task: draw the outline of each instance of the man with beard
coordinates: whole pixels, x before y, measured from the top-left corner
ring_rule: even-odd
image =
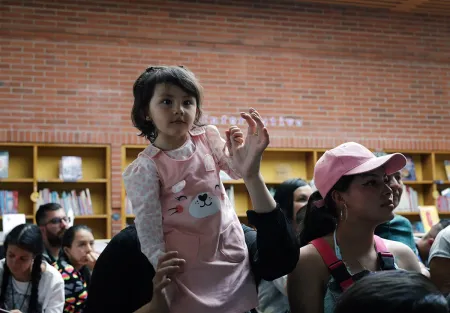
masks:
[[[57,203],[48,203],[40,206],[36,213],[36,222],[42,233],[43,241],[45,246],[45,250],[43,255],[45,260],[50,264],[52,264],[57,261],[61,247],[63,234],[69,226],[69,220],[64,209]]]

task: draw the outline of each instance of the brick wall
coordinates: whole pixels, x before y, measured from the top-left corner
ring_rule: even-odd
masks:
[[[143,1],[131,6],[128,1],[30,1],[4,1],[0,9],[0,141],[15,141],[107,143],[112,145],[113,207],[120,208],[120,144],[145,143],[136,136],[129,117],[132,100],[132,83],[148,64],[185,64],[199,76],[206,90],[205,112],[211,117],[234,116],[251,105],[255,107],[265,116],[276,118],[276,126],[269,124],[273,147],[329,147],[348,140],[355,140],[373,148],[424,149],[450,149],[450,32],[448,17],[429,17],[360,9],[312,5],[291,1],[263,4],[269,1],[227,1],[228,5],[211,4],[212,1]],[[284,127],[279,125],[280,117],[302,120],[302,126]]]

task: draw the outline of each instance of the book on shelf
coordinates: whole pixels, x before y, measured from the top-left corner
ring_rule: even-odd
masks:
[[[56,191],[52,191],[47,188],[40,190],[39,193],[38,206],[51,202],[60,204],[65,210],[68,214],[72,209],[74,216],[87,215],[93,215],[93,210],[91,197],[89,188],[84,189],[77,194],[76,190],[64,191],[60,194]]]
[[[225,189],[226,192],[230,202],[234,209],[235,207],[235,201],[234,190],[234,186],[232,185],[228,185],[230,186],[226,186]]]
[[[0,209],[1,215],[18,213],[18,191],[2,190],[0,190]]]
[[[415,165],[412,157],[408,155],[405,155],[407,162],[405,166],[401,171],[402,180],[409,181],[415,181],[417,180],[416,177]]]
[[[2,225],[3,235],[7,235],[13,228],[19,225],[27,223],[26,222],[26,215],[24,214],[19,214],[15,213],[17,214],[5,214],[3,217],[2,221]]]
[[[9,152],[7,151],[0,151],[0,178],[8,178],[9,162]]]
[[[412,223],[413,233],[425,233],[425,231],[423,223],[420,221],[416,222],[414,222]]]
[[[229,181],[233,179],[226,173],[227,172],[221,170],[219,173],[219,174],[221,181]]]
[[[450,212],[450,188],[449,188],[442,190],[436,201],[436,205],[438,209],[439,212]]]
[[[276,192],[276,188],[275,188],[272,186],[267,186],[268,189],[270,194],[271,194],[272,197],[274,197]]]
[[[62,156],[60,161],[59,164],[59,177],[61,180],[68,181],[76,181],[82,179],[82,159],[81,157],[73,156]]]
[[[450,182],[450,160],[445,160],[444,163],[445,170],[447,178],[447,180],[449,180]]]
[[[126,212],[125,214],[129,215],[134,214],[133,211],[131,202],[129,198],[127,197],[125,198],[126,204]]]
[[[421,206],[419,207],[421,220],[424,228],[424,232],[428,232],[431,228],[435,224],[439,223],[440,220],[438,212],[436,206]]]
[[[403,185],[403,192],[398,205],[394,212],[398,213],[399,212],[419,212],[419,207],[418,194],[416,190],[415,190],[410,186]]]

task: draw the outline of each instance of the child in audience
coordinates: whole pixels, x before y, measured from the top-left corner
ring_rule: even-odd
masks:
[[[415,272],[399,271],[385,271],[371,274],[354,283],[350,288],[343,293],[337,302],[336,306],[335,313],[377,313],[381,312],[386,313],[449,313],[448,301],[431,281],[423,275]]]
[[[161,304],[159,311],[182,312],[244,312],[257,306],[256,286],[250,271],[250,264],[241,226],[233,207],[220,180],[219,171],[223,170],[234,179],[243,178],[245,182],[251,181],[258,191],[270,194],[261,182],[258,163],[269,139],[258,113],[252,109],[240,115],[249,124],[249,133],[246,138],[238,127],[231,127],[226,133],[227,141],[222,139],[216,127],[209,125],[204,126],[200,124],[202,96],[202,88],[193,73],[182,67],[149,67],[136,81],[133,88],[134,100],[132,119],[134,124],[151,143],[123,173],[125,188],[136,215],[135,223],[142,251],[156,270],[169,263],[180,268],[177,274],[165,279],[168,284],[160,298],[153,298],[152,302]],[[254,209],[269,213],[276,207],[274,200],[262,203],[252,198]],[[164,252],[177,251],[177,256],[161,264],[157,261]]]
[[[62,313],[64,302],[64,282],[59,272],[49,264],[43,260],[43,255],[44,247],[41,232],[38,226],[30,224],[21,224],[12,229],[6,236],[4,243],[6,254],[6,258],[0,261],[0,275],[1,279],[0,284],[1,288],[0,293],[0,308],[15,313]]]

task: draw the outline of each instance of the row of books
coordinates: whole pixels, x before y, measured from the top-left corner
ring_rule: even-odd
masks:
[[[412,157],[408,155],[405,155],[407,162],[406,166],[401,170],[402,180],[407,181],[415,181],[417,180],[416,173],[415,164]],[[450,182],[450,160],[444,160],[444,166],[447,178]]]
[[[421,234],[425,233],[425,229],[423,223],[424,222],[419,221],[418,222],[414,222],[412,223],[413,233],[417,233]]]
[[[412,188],[412,187],[404,185],[403,187],[403,191],[399,204],[395,210],[394,212],[419,212],[419,204],[418,195],[417,191]]]
[[[7,151],[0,151],[0,178],[8,178],[9,160],[9,152]]]
[[[437,200],[437,207],[439,212],[450,212],[450,188],[448,188],[443,190]]]
[[[0,190],[0,213],[1,215],[6,214],[11,214],[18,213],[19,207],[18,195],[18,191],[2,190]]]
[[[77,156],[62,156],[59,162],[59,178],[66,181],[76,181],[82,178],[82,158]],[[9,151],[0,151],[0,178],[8,178],[9,174]]]
[[[38,205],[40,205],[52,202],[55,203],[59,203],[65,210],[67,212],[73,211],[74,215],[93,215],[93,210],[91,197],[89,188],[84,189],[78,193],[74,190],[68,192],[64,191],[60,194],[47,188],[45,188],[41,190],[40,189],[39,194]]]

